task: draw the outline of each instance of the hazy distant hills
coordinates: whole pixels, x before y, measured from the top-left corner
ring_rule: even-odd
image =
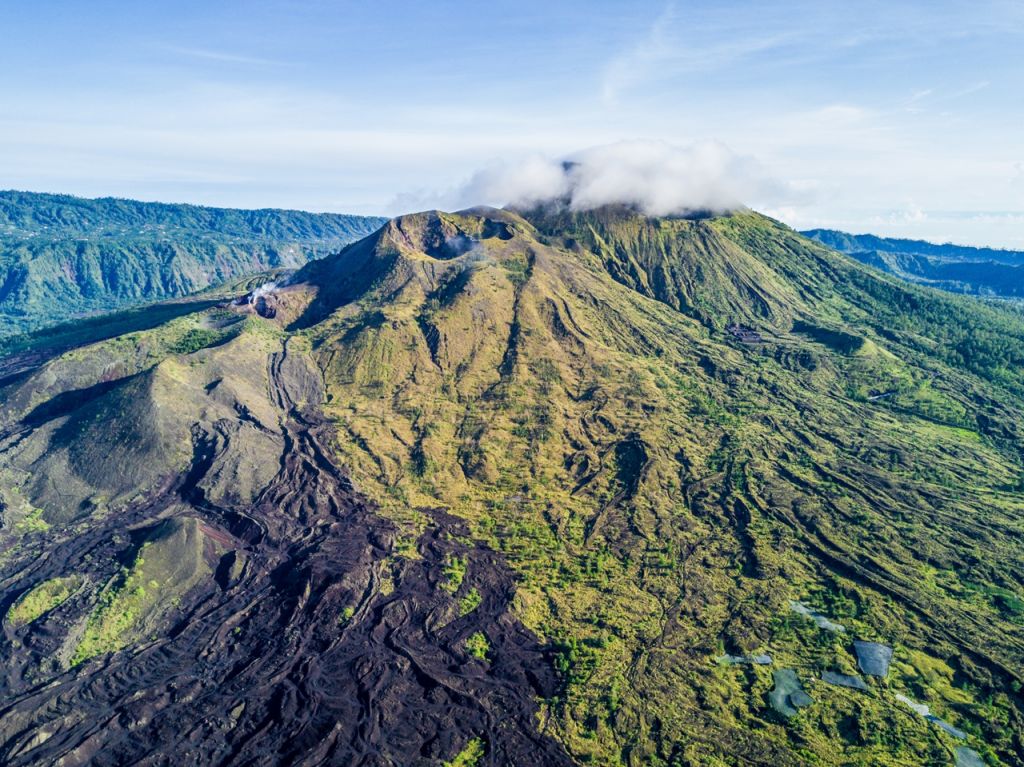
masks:
[[[237,277],[279,267],[298,267],[311,259],[333,252],[373,231],[385,221],[381,218],[270,209],[239,210],[105,198],[92,200],[63,195],[0,191],[0,336],[22,332],[85,314],[101,312],[156,299],[181,296]]]
[[[919,240],[880,237],[868,234],[854,235],[834,230],[816,229],[802,232],[806,236],[854,257],[860,261],[908,280],[955,292],[992,296],[1013,297],[1024,297],[1024,252],[989,248],[979,248],[949,244],[937,244]]]

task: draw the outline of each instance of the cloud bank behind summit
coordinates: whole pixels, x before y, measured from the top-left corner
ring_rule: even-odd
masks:
[[[425,196],[403,195],[395,200],[393,207],[404,210],[426,207],[469,207],[482,204],[523,207],[555,201],[563,202],[570,210],[584,211],[615,204],[627,205],[653,216],[681,215],[698,211],[729,212],[754,201],[792,196],[793,191],[789,186],[776,180],[753,158],[736,154],[721,142],[707,141],[681,147],[660,141],[631,140],[587,148],[560,159],[534,154],[518,162],[497,162],[476,172],[459,188],[444,195]]]

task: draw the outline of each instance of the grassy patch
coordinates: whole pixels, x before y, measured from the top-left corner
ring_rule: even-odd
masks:
[[[459,590],[466,573],[466,562],[464,558],[454,556],[449,558],[445,564],[443,572],[444,579],[441,584],[441,587],[453,594]]]
[[[139,549],[131,566],[123,569],[112,586],[104,592],[98,605],[88,620],[84,634],[72,657],[71,664],[76,665],[99,654],[117,651],[129,645],[140,634],[140,626],[178,604],[182,595],[211,573],[203,555],[203,548],[206,540],[200,531],[197,519],[164,522]]]
[[[143,546],[132,567],[123,571],[121,585],[104,593],[99,606],[88,621],[85,633],[72,658],[71,665],[76,665],[96,655],[120,649],[125,643],[125,636],[130,628],[135,625],[146,597],[146,580],[144,574],[145,560],[143,554],[148,545]]]
[[[465,641],[465,649],[469,654],[478,659],[487,661],[491,646],[485,635],[481,632],[475,632]]]
[[[15,602],[8,612],[7,617],[8,621],[12,626],[17,627],[30,623],[64,603],[78,588],[81,582],[78,576],[68,576],[47,580],[34,587]]]
[[[191,328],[171,344],[169,351],[174,354],[190,354],[212,345],[223,337],[224,333],[204,328]]]
[[[472,612],[480,605],[482,598],[478,590],[474,586],[463,596],[459,603],[459,610],[460,616],[464,616]]]
[[[474,738],[467,743],[460,753],[451,760],[443,763],[443,767],[476,767],[481,759],[485,754],[486,750],[485,744],[483,740],[479,738]]]
[[[23,534],[33,532],[49,532],[50,526],[43,518],[43,511],[40,509],[32,509],[27,515],[15,523],[15,527],[16,531]]]

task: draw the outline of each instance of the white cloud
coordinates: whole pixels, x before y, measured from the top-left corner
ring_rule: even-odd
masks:
[[[496,164],[475,173],[459,194],[460,199],[468,204],[487,202],[499,204],[524,205],[547,199],[563,197],[571,192],[570,177],[561,163],[539,155],[533,155],[516,164]]]
[[[568,173],[571,186],[570,205],[576,209],[588,209],[611,203],[634,204],[649,214],[664,215],[698,209],[724,210],[740,206],[767,181],[758,165],[751,159],[737,156],[722,144],[709,142],[681,148],[660,142],[630,141],[585,150],[574,157]]]
[[[972,84],[961,89],[945,97],[950,100],[962,98],[984,90],[990,87],[991,82],[987,80],[983,80]]]
[[[518,162],[495,163],[475,173],[459,188],[442,193],[402,195],[391,206],[395,211],[421,207],[467,207],[475,205],[526,205],[555,200],[563,202],[573,209],[584,210],[617,203],[632,205],[651,215],[666,215],[698,210],[728,210],[753,202],[774,201],[781,204],[796,197],[805,198],[814,186],[806,184],[787,185],[772,179],[756,160],[736,154],[719,142],[704,142],[682,147],[659,141],[632,140],[592,147],[561,158],[532,155]]]
[[[205,48],[188,48],[175,45],[161,45],[160,48],[176,55],[204,59],[210,61],[221,61],[225,63],[240,63],[240,65],[251,65],[271,67],[284,67],[291,66],[288,61],[282,61],[271,58],[263,58],[259,56],[251,56],[240,53],[235,53],[225,50],[213,50]]]
[[[884,215],[874,217],[872,223],[879,225],[885,225],[918,224],[926,222],[929,218],[928,213],[915,203],[910,201],[904,209],[892,211]]]
[[[289,63],[275,60],[233,53],[234,52],[174,46],[169,45],[162,48],[171,53],[191,58],[222,62],[240,64],[281,66]]]

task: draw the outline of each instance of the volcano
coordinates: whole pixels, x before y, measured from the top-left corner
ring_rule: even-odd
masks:
[[[0,762],[11,765],[752,765],[1013,765],[1024,758],[1024,315],[1014,309],[900,283],[752,211],[656,219],[626,207],[540,209],[417,213],[396,218],[369,236],[260,289],[259,301],[225,290],[31,338],[0,362],[0,654]]]

